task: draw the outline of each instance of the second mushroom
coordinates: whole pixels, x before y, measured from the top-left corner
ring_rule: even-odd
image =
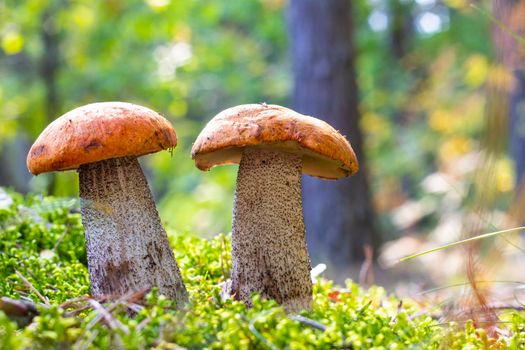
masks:
[[[348,141],[330,125],[318,119],[303,115],[281,106],[261,104],[248,104],[227,109],[215,116],[200,133],[192,149],[192,157],[199,169],[204,170],[223,164],[240,164],[238,173],[233,212],[231,295],[251,306],[251,294],[257,291],[262,297],[274,299],[290,311],[309,308],[312,297],[311,266],[306,244],[301,195],[301,173],[328,179],[336,179],[353,175],[358,169],[357,159]]]

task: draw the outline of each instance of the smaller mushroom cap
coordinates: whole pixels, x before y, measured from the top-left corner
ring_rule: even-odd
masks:
[[[46,172],[77,169],[80,165],[118,157],[133,156],[137,157],[162,150],[175,147],[177,143],[176,133],[172,126],[164,117],[152,110],[142,106],[121,102],[104,102],[85,105],[75,109],[59,117],[45,128],[32,146],[27,157],[27,166],[30,172],[36,175]]]
[[[358,170],[358,162],[352,147],[345,137],[324,121],[300,114],[290,109],[276,105],[256,104],[248,104],[234,107],[224,110],[213,118],[202,131],[195,142],[192,149],[192,157],[200,170],[207,170],[218,165],[239,163],[242,156],[243,148],[250,147],[276,148],[284,151],[302,155],[303,159],[303,173],[313,176],[330,179],[334,179],[354,175]]]

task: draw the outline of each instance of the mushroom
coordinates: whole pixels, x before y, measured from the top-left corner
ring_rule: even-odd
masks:
[[[216,165],[239,163],[233,213],[232,242],[232,266],[230,292],[234,298],[251,306],[251,293],[256,292],[265,298],[274,299],[288,310],[297,310],[309,307],[312,296],[311,267],[306,244],[301,195],[301,173],[328,179],[336,179],[352,175],[358,171],[358,164],[355,154],[348,141],[332,127],[323,121],[277,105],[249,104],[227,109],[215,116],[201,132],[192,148],[192,157],[200,170],[208,170]]]
[[[175,131],[168,121],[159,114],[145,107],[123,102],[105,102],[89,104],[70,111],[49,124],[32,146],[27,157],[27,165],[30,172],[35,175],[46,172],[78,169],[79,179],[81,212],[85,235],[88,265],[92,293],[95,297],[120,295],[147,290],[157,286],[160,293],[181,305],[187,301],[187,293],[165,231],[162,225],[146,179],[136,157],[162,150],[174,148],[177,142]]]

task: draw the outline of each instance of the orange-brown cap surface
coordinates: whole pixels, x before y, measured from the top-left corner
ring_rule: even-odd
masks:
[[[36,175],[45,172],[75,169],[84,164],[91,163],[107,159],[128,156],[140,156],[176,146],[177,141],[175,131],[169,122],[159,114],[145,107],[123,102],[105,102],[90,104],[77,108],[65,114],[49,124],[36,140],[29,152],[27,159],[27,166],[30,172]]]
[[[327,123],[318,119],[300,114],[290,109],[276,105],[256,104],[248,104],[233,107],[223,111],[213,118],[201,132],[192,148],[192,157],[195,161],[197,167],[202,170],[207,170],[217,165],[239,163],[242,156],[242,148],[249,147],[277,148],[284,151],[300,154],[303,158],[303,172],[310,175],[330,179],[335,179],[352,175],[358,171],[358,163],[354,152],[350,144],[343,136]]]

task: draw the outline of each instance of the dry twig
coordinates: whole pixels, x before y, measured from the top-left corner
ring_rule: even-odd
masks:
[[[15,272],[19,278],[23,281],[25,285],[31,289],[42,301],[44,304],[49,306],[49,300],[40,293],[18,270],[15,270]]]

